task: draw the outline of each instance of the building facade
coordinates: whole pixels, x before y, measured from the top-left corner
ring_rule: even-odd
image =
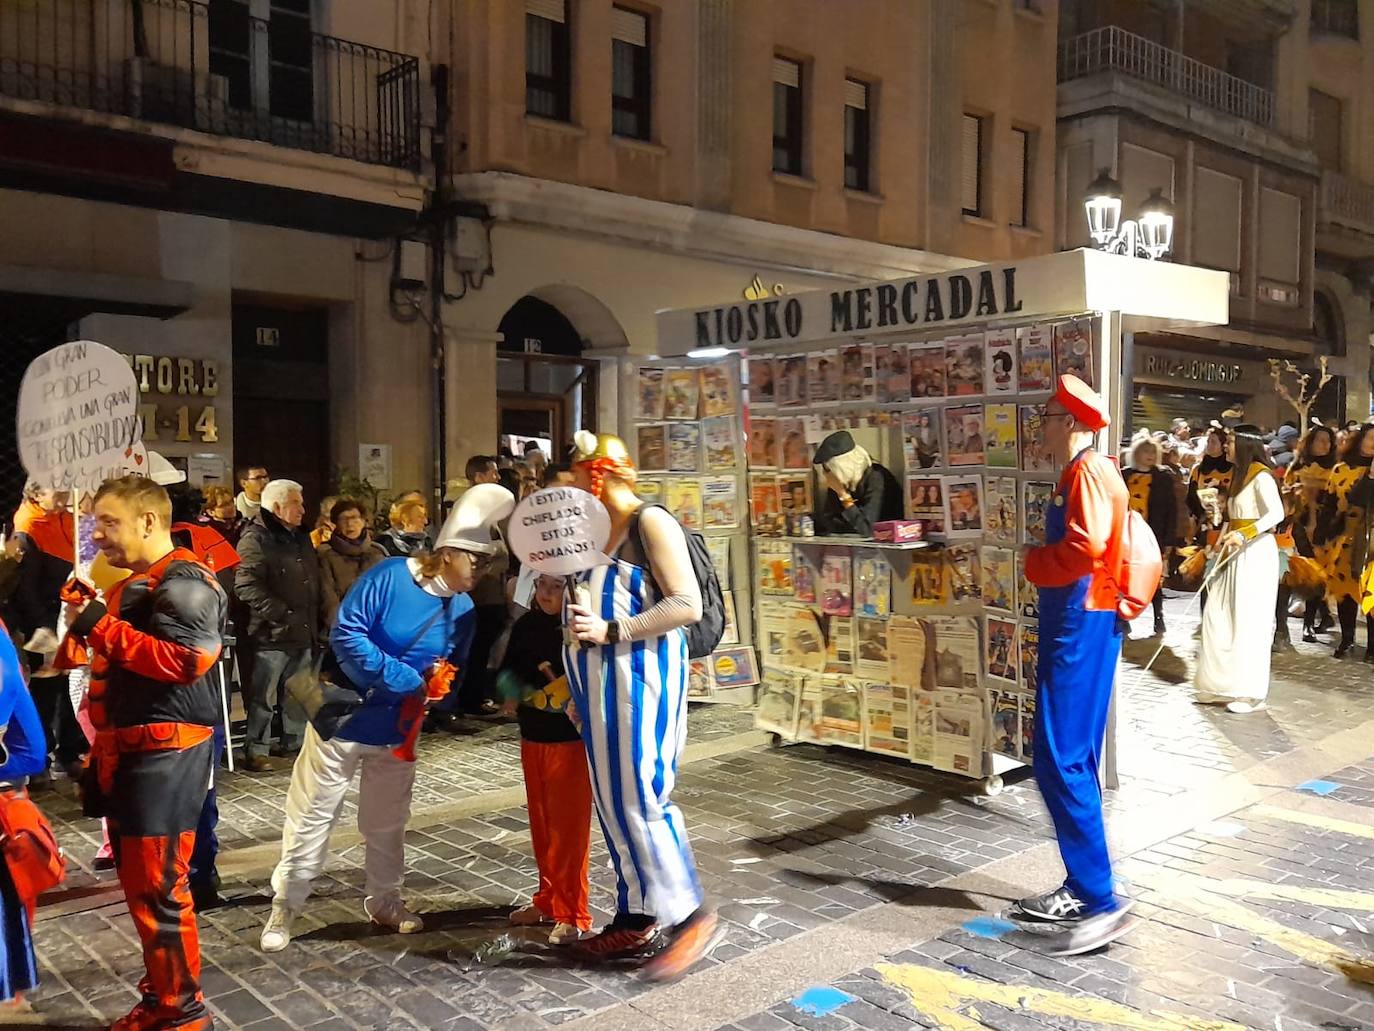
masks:
[[[1047,252],[1055,243],[1055,5],[1021,0],[869,0],[849,6],[818,0],[422,0],[18,0],[0,5],[0,376],[12,397],[29,357],[65,338],[95,338],[127,354],[142,386],[147,442],[205,482],[233,480],[233,466],[254,463],[303,482],[312,501],[326,491],[339,468],[366,466],[382,488],[441,487],[471,454],[534,436],[556,450],[579,425],[615,429],[617,357],[654,352],[654,311]],[[12,462],[0,475],[11,498],[22,476]]]
[[[1334,375],[1313,411],[1329,419],[1366,418],[1370,410],[1370,343],[1369,264],[1374,197],[1370,149],[1374,142],[1368,61],[1374,30],[1374,5],[1353,0],[1239,0],[1226,4],[1192,0],[1063,0],[1059,18],[1058,247],[1091,246],[1081,200],[1098,171],[1107,168],[1122,185],[1127,218],[1156,188],[1176,209],[1173,260],[1228,271],[1232,277],[1231,324],[1224,329],[1172,334],[1136,334],[1133,357],[1136,426],[1159,429],[1177,415],[1203,422],[1239,404],[1251,420],[1271,425],[1296,415],[1273,391],[1269,358],[1314,374],[1323,356]]]

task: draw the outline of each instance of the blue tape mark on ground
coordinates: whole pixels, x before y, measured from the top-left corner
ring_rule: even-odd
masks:
[[[815,1017],[823,1017],[829,1015],[848,1003],[856,1001],[856,997],[838,989],[828,986],[812,987],[792,1000],[791,1004],[803,1013]]]
[[[1310,793],[1321,796],[1330,795],[1341,787],[1339,783],[1323,780],[1310,780],[1297,786],[1296,790]]]
[[[1016,929],[1013,923],[999,918],[983,916],[973,919],[961,925],[964,930],[977,937],[989,939],[1000,939],[1008,933]]]

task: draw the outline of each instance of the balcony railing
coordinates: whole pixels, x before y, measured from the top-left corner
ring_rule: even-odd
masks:
[[[1322,173],[1319,211],[1321,222],[1335,223],[1374,235],[1374,186],[1347,177],[1337,172],[1327,170]]]
[[[242,0],[131,0],[114,5],[103,0],[43,0],[27,4],[0,0],[0,95],[133,118],[411,170],[420,164],[420,68],[416,57],[311,32],[307,19],[278,13],[269,21],[253,17]]]
[[[1107,26],[1061,41],[1058,57],[1058,81],[1062,83],[1106,72],[1120,72],[1163,87],[1214,109],[1263,126],[1272,126],[1274,119],[1274,95],[1270,91],[1116,26]]]

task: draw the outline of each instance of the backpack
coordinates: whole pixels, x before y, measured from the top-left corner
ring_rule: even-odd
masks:
[[[0,792],[0,854],[7,866],[17,896],[27,909],[32,920],[37,898],[43,892],[61,883],[65,878],[66,857],[57,842],[51,825],[29,797],[25,789]]]
[[[1114,580],[1118,591],[1117,615],[1129,622],[1141,615],[1150,604],[1161,582],[1163,570],[1162,556],[1157,539],[1143,516],[1136,511],[1128,510],[1123,524],[1120,551],[1120,564]]]
[[[722,589],[704,537],[699,532],[683,527],[693,570],[699,585],[702,603],[702,617],[698,622],[684,627],[689,658],[702,658],[711,655],[722,639],[725,628],[725,609]],[[652,581],[653,577],[639,527],[639,518],[647,505],[642,507],[635,513],[627,538],[635,541],[639,550],[640,564]],[[664,594],[655,581],[655,587],[659,594]]]

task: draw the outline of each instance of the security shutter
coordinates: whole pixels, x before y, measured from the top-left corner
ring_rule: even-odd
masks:
[[[981,183],[982,179],[982,138],[984,119],[979,116],[964,114],[962,124],[961,155],[961,207],[966,214],[982,215]]]
[[[1026,226],[1028,222],[1028,204],[1027,187],[1029,179],[1030,145],[1030,134],[1027,130],[1013,128],[1012,135],[1014,144],[1012,168],[1012,182],[1011,186],[1012,208],[1011,224],[1017,226]]]
[[[611,34],[613,40],[617,40],[635,46],[642,47],[646,45],[647,25],[647,17],[643,14],[618,7],[612,7]]]
[[[800,88],[800,65],[796,62],[784,58],[774,57],[774,83],[796,88]]]
[[[863,82],[851,79],[845,79],[844,100],[845,106],[866,111],[868,103],[868,85]]]
[[[558,23],[564,23],[566,19],[566,0],[526,0],[526,13]]]

